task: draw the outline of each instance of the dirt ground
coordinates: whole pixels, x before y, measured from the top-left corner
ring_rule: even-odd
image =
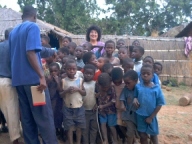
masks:
[[[180,87],[171,87],[172,91],[166,91],[164,88],[163,90],[166,100],[166,104],[161,110],[158,115],[159,124],[160,130],[159,140],[159,144],[192,144],[192,141],[189,141],[188,136],[190,134],[192,134],[192,105],[187,106],[183,107],[178,105],[178,101],[180,97],[187,93],[191,93],[192,95],[192,87],[182,86],[178,86]],[[0,136],[0,144],[11,144],[9,140],[9,138],[8,134],[5,134],[1,133]],[[64,144],[61,141],[60,144]]]

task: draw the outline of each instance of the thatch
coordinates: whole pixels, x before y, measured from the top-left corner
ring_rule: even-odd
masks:
[[[22,23],[22,19],[21,18],[22,14],[19,12],[17,12],[9,8],[0,8],[0,40],[4,39],[4,31],[7,29],[12,27],[12,28],[21,23]],[[67,35],[69,36],[73,35],[73,34],[62,29],[58,27],[48,23],[44,22],[41,20],[37,19],[37,23],[41,31],[41,33],[48,33],[52,32],[52,33],[56,34],[57,37],[63,37]]]
[[[189,23],[184,23],[184,24],[174,27],[169,30],[161,35],[161,37],[174,37],[180,33],[187,25]]]
[[[180,33],[175,36],[177,38],[181,37],[185,37],[192,36],[192,22],[190,22]]]

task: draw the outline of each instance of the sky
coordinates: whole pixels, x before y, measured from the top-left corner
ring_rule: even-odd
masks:
[[[20,10],[20,8],[18,4],[17,5],[17,0],[0,0],[0,4],[1,6],[5,6],[6,4],[7,8],[10,8],[14,10],[19,12]],[[103,0],[97,0],[98,5],[102,8],[105,9],[109,8],[105,5],[105,1]],[[102,14],[98,17],[101,18],[105,18],[103,17],[107,16],[109,17],[111,14],[111,12],[109,12],[105,14]]]

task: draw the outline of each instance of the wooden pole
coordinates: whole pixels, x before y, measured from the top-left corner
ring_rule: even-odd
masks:
[[[184,96],[179,99],[179,105],[181,106],[185,106],[189,105],[192,101],[192,94],[185,94]]]

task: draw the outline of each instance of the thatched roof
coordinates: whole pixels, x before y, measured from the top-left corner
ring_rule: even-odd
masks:
[[[177,38],[181,37],[185,37],[192,36],[192,22],[190,22],[182,31],[175,36]]]
[[[19,12],[17,12],[9,8],[0,8],[0,40],[4,39],[4,31],[9,28],[14,27],[19,24],[22,23],[21,15],[23,15]],[[44,22],[41,20],[37,19],[37,23],[41,31],[41,33],[47,33],[51,32],[55,34],[59,37],[62,37],[68,35],[73,35],[73,34],[62,29],[51,24]]]

